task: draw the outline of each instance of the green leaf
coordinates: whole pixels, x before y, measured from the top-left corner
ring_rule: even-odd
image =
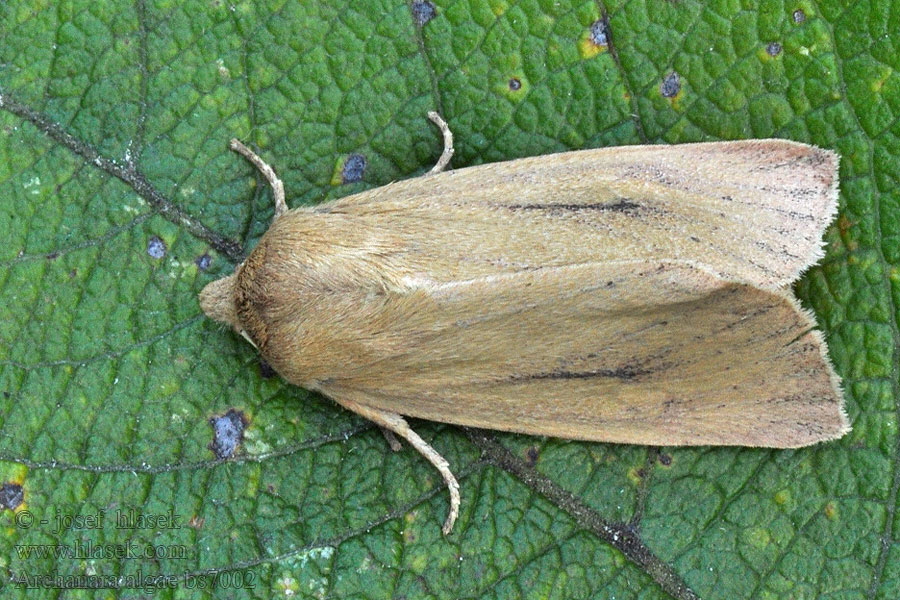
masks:
[[[897,542],[900,277],[900,12],[890,0],[848,2],[473,0],[324,2],[11,0],[0,4],[0,268],[0,491],[4,598],[109,598],[146,593],[155,598],[595,598],[895,598],[900,596],[900,546]],[[816,315],[843,383],[853,430],[844,440],[795,451],[730,448],[645,448],[528,437],[416,422],[415,428],[447,458],[462,482],[463,511],[452,536],[439,534],[449,503],[439,475],[411,449],[390,453],[378,430],[315,394],[284,384],[261,366],[252,346],[201,315],[196,294],[207,282],[228,273],[267,228],[274,207],[264,181],[226,145],[235,136],[257,147],[285,181],[290,206],[312,204],[423,173],[440,155],[440,136],[424,115],[433,108],[447,118],[456,136],[456,168],[573,148],[762,137],[791,137],[841,153],[841,214],[826,235],[827,255],[795,288]],[[72,593],[60,588],[90,585],[104,589]],[[362,181],[345,183],[348,163]]]

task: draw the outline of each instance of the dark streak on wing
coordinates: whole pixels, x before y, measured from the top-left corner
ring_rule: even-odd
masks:
[[[536,210],[559,211],[571,211],[576,212],[592,210],[597,211],[626,212],[635,212],[643,208],[641,205],[627,198],[617,198],[614,202],[608,203],[578,204],[553,203],[545,204],[522,204],[510,205],[506,208],[513,210]]]
[[[791,168],[797,165],[809,165],[813,167],[818,167],[826,162],[826,153],[818,149],[807,154],[799,155],[781,163],[776,163],[762,167],[758,167],[754,170],[773,170],[783,168]]]
[[[772,206],[764,206],[750,200],[739,200],[730,195],[724,195],[719,197],[724,201],[757,207],[764,210],[787,216],[794,220],[803,221],[816,221],[818,217],[814,214],[800,212],[796,210],[783,208]],[[814,190],[796,189],[787,191],[762,185],[759,189],[768,193],[790,197],[799,196],[806,196],[808,197],[818,195]]]
[[[549,372],[530,374],[515,375],[510,378],[511,380],[525,382],[536,380],[553,380],[576,379],[605,378],[612,378],[624,381],[629,381],[643,375],[647,375],[652,373],[652,371],[644,370],[632,365],[627,365],[611,369],[598,369],[586,371],[578,371],[556,370]]]

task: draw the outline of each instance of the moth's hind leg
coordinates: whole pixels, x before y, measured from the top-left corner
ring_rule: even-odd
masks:
[[[430,445],[426,442],[412,429],[401,415],[366,406],[350,400],[334,398],[339,404],[380,426],[384,430],[394,433],[406,440],[436,468],[442,476],[450,494],[450,510],[442,529],[444,534],[450,534],[459,513],[460,501],[459,484],[449,467],[449,463]]]
[[[443,136],[444,147],[441,155],[438,161],[428,174],[435,174],[441,172],[449,163],[454,153],[453,142],[453,136],[446,122],[437,112],[431,111],[427,113],[429,119],[438,126]]]
[[[283,182],[278,178],[273,169],[251,150],[237,139],[232,139],[230,143],[230,148],[239,153],[256,166],[266,179],[272,188],[275,204],[275,213],[273,219],[276,219],[287,211]]]

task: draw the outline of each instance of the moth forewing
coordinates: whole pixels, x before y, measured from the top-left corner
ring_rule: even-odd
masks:
[[[314,212],[345,215],[361,225],[386,232],[382,238],[416,252],[405,257],[406,268],[441,283],[532,269],[596,262],[672,260],[701,265],[724,278],[775,290],[790,283],[822,255],[822,234],[837,212],[837,154],[797,142],[771,139],[658,146],[632,146],[575,151],[478,166],[398,182],[318,206]]]
[[[356,339],[358,351],[344,356],[343,369],[324,380],[299,382],[335,398],[351,398],[356,402],[386,410],[402,409],[407,416],[479,427],[586,440],[663,445],[727,445],[795,447],[839,437],[848,429],[836,378],[809,316],[785,293],[727,281],[688,265],[639,263],[595,264],[532,271],[401,293],[402,298],[354,297],[361,318],[344,326],[332,323],[332,342],[341,348]],[[408,340],[414,351],[405,345],[386,343],[389,339]],[[430,316],[426,323],[419,316],[425,307]],[[423,301],[403,302],[418,295]]]
[[[639,146],[578,151],[469,168],[403,181],[310,208],[277,211],[272,226],[232,277],[210,284],[201,295],[202,310],[248,337],[286,381],[324,392],[338,403],[406,439],[441,471],[451,493],[451,511],[443,530],[448,533],[459,509],[458,486],[445,460],[407,425],[401,414],[451,423],[577,439],[665,445],[712,444],[795,447],[840,437],[848,428],[839,384],[813,320],[785,290],[792,281],[821,255],[822,234],[836,212],[837,154],[783,139],[665,146]],[[260,166],[279,198],[282,187],[271,169],[243,145],[235,148]],[[444,123],[445,149],[439,168],[450,159],[452,139]]]

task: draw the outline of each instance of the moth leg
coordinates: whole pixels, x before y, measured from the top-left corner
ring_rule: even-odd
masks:
[[[401,444],[394,434],[391,430],[380,426],[380,429],[390,447],[392,451],[396,452],[401,450],[402,448]]]
[[[427,115],[430,120],[438,126],[443,136],[444,147],[442,154],[437,162],[428,174],[435,174],[441,172],[449,163],[454,153],[453,142],[453,136],[447,123],[436,111],[429,111]]]
[[[345,398],[339,400],[335,399],[339,404],[406,440],[436,468],[442,476],[450,494],[450,510],[447,518],[442,528],[444,534],[450,533],[458,516],[460,504],[459,484],[449,467],[449,463],[430,445],[426,442],[412,429],[401,415],[367,406]]]
[[[232,139],[230,143],[230,148],[243,156],[253,164],[265,177],[272,188],[275,204],[275,213],[273,219],[276,219],[288,210],[286,203],[283,182],[278,178],[273,169],[249,148],[236,139]]]

